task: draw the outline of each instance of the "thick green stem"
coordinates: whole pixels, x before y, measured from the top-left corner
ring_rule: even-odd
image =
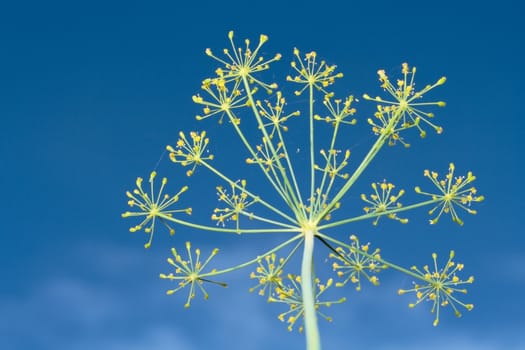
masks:
[[[302,291],[305,326],[305,331],[307,350],[320,350],[321,346],[320,337],[317,320],[317,315],[315,305],[315,296],[313,276],[313,256],[315,231],[311,229],[306,229],[304,232],[304,247],[301,271],[301,285]]]

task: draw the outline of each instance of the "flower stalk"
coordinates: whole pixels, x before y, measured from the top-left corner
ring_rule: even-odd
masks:
[[[314,283],[313,276],[313,271],[314,269],[313,258],[315,231],[310,228],[306,228],[304,232],[304,244],[302,261],[301,266],[301,285],[303,298],[305,323],[306,347],[309,350],[317,350],[321,349],[321,343],[317,319],[317,312],[315,306],[316,302],[313,287]]]

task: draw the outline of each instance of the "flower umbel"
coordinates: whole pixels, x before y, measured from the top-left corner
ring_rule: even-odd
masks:
[[[219,77],[211,79],[209,78],[204,80],[201,87],[212,99],[214,101],[208,101],[199,95],[194,95],[192,98],[193,102],[197,104],[204,105],[203,110],[203,115],[197,115],[196,120],[203,120],[216,115],[220,115],[219,124],[222,124],[224,115],[227,114],[231,122],[236,124],[240,124],[240,119],[234,116],[232,110],[246,106],[246,96],[243,96],[240,87],[240,81],[236,81],[233,85],[228,88],[224,78]]]
[[[335,73],[336,65],[327,65],[324,60],[317,62],[317,54],[314,50],[306,54],[305,55],[306,66],[303,62],[303,60],[300,56],[299,50],[296,47],[293,52],[295,60],[291,62],[292,68],[299,74],[295,77],[287,76],[287,81],[303,84],[306,84],[301,90],[295,91],[295,95],[300,95],[309,87],[314,87],[318,90],[328,95],[332,95],[325,89],[334,83],[336,78],[342,78],[344,73]]]
[[[300,115],[300,111],[296,111],[286,115],[283,115],[283,110],[286,103],[285,99],[279,90],[276,94],[276,102],[273,106],[270,101],[265,101],[264,104],[260,101],[256,101],[256,104],[259,110],[260,115],[270,121],[262,126],[265,127],[272,127],[272,131],[269,133],[269,137],[273,138],[275,132],[282,128],[283,132],[288,130],[288,127],[282,124],[285,122],[291,117]]]
[[[439,174],[436,172],[424,171],[424,176],[430,179],[440,191],[440,194],[436,194],[424,192],[418,187],[414,188],[417,193],[429,196],[435,200],[439,200],[439,204],[429,211],[429,214],[432,215],[439,209],[437,216],[430,220],[430,224],[436,224],[443,213],[451,215],[453,221],[463,226],[463,222],[459,217],[454,206],[457,206],[465,210],[470,214],[477,214],[476,210],[470,208],[472,202],[480,202],[484,200],[484,196],[477,196],[477,191],[475,187],[468,187],[476,178],[470,171],[464,176],[454,177],[455,166],[451,162],[449,166],[449,172],[442,181],[438,179]]]
[[[398,142],[406,147],[410,147],[410,144],[406,142],[400,135],[400,131],[407,129],[414,126],[414,124],[406,123],[398,123],[394,126],[391,125],[392,119],[396,117],[395,113],[397,106],[384,106],[378,105],[377,110],[374,114],[374,117],[378,120],[376,121],[371,118],[368,118],[368,123],[372,126],[372,130],[376,135],[380,135],[384,134],[388,136],[388,146],[395,146]]]
[[[400,289],[397,294],[402,295],[411,292],[415,293],[417,298],[417,302],[408,305],[412,308],[424,301],[430,301],[433,305],[430,312],[437,314],[432,325],[437,326],[439,322],[440,312],[440,307],[451,305],[457,318],[462,316],[456,305],[463,307],[469,311],[473,309],[474,304],[466,304],[460,301],[456,298],[454,293],[461,293],[466,294],[468,291],[460,286],[473,283],[475,277],[471,276],[466,280],[461,280],[456,274],[463,269],[464,265],[453,261],[455,255],[454,251],[451,250],[448,261],[443,268],[438,269],[437,262],[437,253],[432,253],[433,263],[433,271],[428,266],[424,266],[422,271],[415,266],[411,268],[424,282],[423,286],[414,282],[414,288],[406,290]]]
[[[324,122],[330,123],[334,126],[342,123],[343,124],[355,125],[357,123],[357,119],[346,120],[349,116],[353,116],[356,112],[356,108],[350,107],[354,99],[353,96],[349,96],[343,101],[340,99],[335,99],[332,103],[332,96],[333,95],[329,94],[325,96],[323,103],[329,111],[330,115],[325,117],[323,117],[316,115],[313,117],[317,120],[326,121]]]
[[[317,165],[313,165],[315,169],[326,173],[330,177],[328,178],[340,177],[343,179],[348,179],[349,175],[348,173],[342,173],[342,171],[346,166],[348,164],[348,160],[350,156],[350,151],[346,150],[344,154],[343,160],[338,163],[336,159],[341,152],[340,150],[331,149],[327,152],[321,149],[320,153],[326,162],[324,169]]]
[[[168,209],[179,200],[179,196],[189,188],[186,186],[182,187],[177,194],[171,196],[163,193],[164,188],[167,183],[167,178],[163,178],[160,189],[156,195],[154,187],[154,180],[157,174],[154,170],[150,175],[149,181],[150,185],[150,194],[146,193],[142,187],[143,179],[140,177],[137,178],[136,183],[137,188],[131,192],[127,191],[126,194],[129,199],[128,204],[131,207],[140,209],[136,212],[132,212],[128,211],[122,214],[123,218],[139,216],[137,217],[144,217],[143,221],[139,224],[130,228],[130,232],[135,232],[143,229],[150,237],[144,248],[149,248],[151,245],[157,219],[167,227],[171,235],[175,233],[174,229],[169,225],[166,219],[172,216],[174,213],[183,212],[187,214],[191,214],[192,208],[178,209]],[[145,227],[149,222],[149,226]]]
[[[250,279],[258,279],[258,284],[248,290],[252,292],[258,289],[259,290],[258,294],[262,296],[268,295],[268,300],[270,300],[275,289],[281,285],[282,281],[282,268],[285,261],[283,257],[277,261],[276,253],[272,253],[258,260],[258,266],[256,267],[256,271],[250,274]]]
[[[278,160],[286,156],[283,150],[283,142],[278,142],[276,146],[270,145],[271,139],[264,137],[262,139],[263,143],[256,146],[257,153],[254,158],[247,158],[246,161],[247,164],[262,164],[266,172],[270,172],[270,171],[274,172],[276,167],[279,163]]]
[[[392,194],[392,190],[396,187],[391,183],[387,183],[385,180],[380,183],[372,183],[371,187],[372,187],[375,193],[370,195],[370,200],[365,194],[361,194],[361,199],[372,206],[364,206],[364,212],[372,214],[378,214],[373,224],[377,226],[379,219],[384,215],[380,215],[388,210],[402,207],[402,204],[397,200],[404,194],[404,190],[400,190],[396,195]],[[408,219],[398,217],[396,213],[391,213],[386,216],[402,223],[408,223]],[[377,190],[379,186],[380,192]]]
[[[237,232],[240,233],[239,218],[242,215],[249,216],[251,215],[244,210],[256,202],[256,199],[248,200],[250,199],[248,194],[245,190],[246,186],[246,180],[241,180],[239,186],[237,183],[231,184],[231,194],[228,194],[226,190],[221,186],[216,187],[219,201],[223,202],[228,206],[225,208],[215,208],[211,218],[219,224],[224,225],[225,220],[235,220]],[[240,188],[240,193],[237,192]]]
[[[413,127],[417,127],[420,132],[420,137],[425,137],[426,133],[420,125],[421,121],[433,128],[437,133],[441,133],[443,129],[429,121],[435,115],[430,112],[426,112],[420,109],[421,107],[432,106],[444,107],[446,103],[442,101],[434,102],[417,102],[428,92],[436,87],[445,83],[447,78],[441,77],[437,82],[431,85],[427,85],[419,91],[415,91],[415,84],[414,80],[416,69],[415,67],[409,68],[408,63],[402,63],[402,69],[403,79],[398,79],[395,87],[390,81],[384,70],[379,70],[378,73],[382,88],[390,94],[394,99],[393,101],[385,100],[380,97],[371,98],[368,94],[364,94],[363,98],[392,106],[390,110],[383,109],[378,111],[387,113],[381,117],[386,118],[388,127],[383,130],[389,134],[394,133],[394,130],[400,130]]]
[[[179,132],[179,140],[177,141],[176,148],[169,145],[165,148],[170,152],[169,155],[171,161],[175,163],[179,163],[183,166],[194,165],[191,169],[186,172],[186,176],[191,176],[194,172],[197,166],[198,165],[207,160],[213,160],[214,156],[211,154],[204,155],[207,151],[209,140],[206,136],[206,131],[198,132],[192,131],[190,134],[191,142],[188,140],[183,132]]]
[[[290,284],[285,286],[280,286],[276,288],[277,298],[270,297],[270,301],[275,302],[284,303],[289,305],[289,310],[280,314],[278,317],[280,321],[288,323],[288,330],[292,331],[295,324],[299,319],[304,317],[304,307],[302,298],[301,277],[290,274],[286,277]],[[314,281],[315,287],[315,308],[317,312],[321,317],[330,322],[333,320],[330,317],[319,311],[319,307],[322,306],[330,307],[333,303],[342,303],[347,299],[343,298],[336,301],[319,301],[319,297],[333,284],[333,280],[329,279],[326,284],[321,284],[319,279],[317,277]],[[300,333],[304,330],[302,325],[298,329]]]
[[[215,56],[209,48],[204,52],[208,55],[225,66],[216,70],[218,76],[225,79],[226,82],[247,79],[250,83],[254,83],[263,87],[269,92],[278,86],[274,83],[269,84],[257,79],[253,74],[269,69],[271,63],[280,60],[282,54],[276,54],[273,58],[266,60],[259,54],[260,49],[269,38],[264,34],[260,35],[259,42],[256,48],[252,50],[250,47],[250,40],[246,39],[244,51],[241,47],[236,47],[233,40],[234,32],[230,31],[228,35],[231,44],[232,50],[224,49],[223,52],[226,57],[225,59]]]
[[[339,278],[344,278],[343,282],[337,282],[335,287],[341,287],[345,285],[350,281],[356,285],[356,290],[361,291],[361,274],[374,285],[379,285],[379,280],[375,274],[388,267],[381,263],[376,259],[380,259],[380,250],[376,249],[370,253],[369,250],[369,243],[361,246],[358,239],[355,235],[349,237],[352,242],[351,247],[347,250],[341,247],[337,247],[334,253],[330,253],[329,257],[336,260],[332,265],[334,271],[336,271]]]
[[[191,246],[191,242],[186,242],[186,247],[188,259],[184,260],[175,248],[170,249],[174,258],[167,258],[168,263],[175,268],[175,273],[164,274],[160,274],[160,278],[164,279],[168,279],[172,281],[178,281],[178,287],[167,291],[168,296],[182,289],[188,285],[190,285],[190,290],[184,307],[188,308],[192,299],[195,297],[195,285],[197,285],[201,291],[205,299],[208,299],[208,294],[204,288],[202,283],[207,282],[217,284],[224,287],[228,287],[225,283],[212,281],[205,278],[202,271],[207,265],[213,257],[220,251],[216,248],[212,251],[209,257],[203,262],[200,261],[200,256],[201,252],[199,248],[194,249],[195,257],[192,257]],[[215,273],[216,269],[214,269],[206,275]]]

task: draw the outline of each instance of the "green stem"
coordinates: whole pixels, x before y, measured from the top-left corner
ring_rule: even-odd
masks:
[[[329,194],[332,186],[335,179],[335,175],[330,179],[329,184],[325,191],[325,185],[326,179],[329,173],[325,171],[321,182],[320,189],[320,193],[324,193],[325,197],[320,196],[317,199],[318,204],[318,208],[321,209],[328,199]],[[328,152],[327,164],[325,167],[329,165],[332,157],[336,157],[329,151],[335,149],[335,144],[340,124],[338,120],[336,120],[333,133],[332,138]]]
[[[257,163],[263,173],[277,192],[290,207],[292,207],[290,204],[290,199],[284,187],[280,182],[278,177],[274,175],[275,179],[270,176],[269,172],[265,171],[264,166],[259,160]],[[237,124],[234,120],[234,117],[231,111],[228,110],[227,113],[238,135],[254,159],[257,159],[256,153]],[[273,145],[269,142],[269,143],[273,150]],[[253,98],[250,98],[251,103],[253,102]],[[247,96],[251,97],[250,92]],[[275,150],[273,153],[275,154]]]
[[[244,234],[267,233],[283,233],[287,232],[291,233],[300,231],[300,228],[295,228],[265,229],[244,229],[240,231],[236,229],[230,229],[212,226],[197,224],[187,221],[175,218],[171,216],[167,215],[161,213],[157,215],[158,218],[164,220],[172,222],[189,227],[207,231],[221,232],[226,233]],[[129,217],[130,216],[138,216],[136,215],[131,215],[135,213],[130,213]]]
[[[254,194],[250,192],[238,184],[237,182],[233,181],[224,175],[219,171],[205,161],[201,161],[200,164],[204,166],[217,176],[230,184],[239,190],[243,191],[251,197],[255,199],[264,206],[272,211],[277,214],[291,222],[294,223],[297,221],[273,206]]]
[[[335,227],[357,221],[371,219],[375,218],[379,216],[385,216],[391,214],[409,210],[413,209],[443,201],[444,200],[440,198],[436,198],[438,199],[434,199],[398,208],[388,210],[381,212],[373,212],[359,216],[342,220],[319,226],[318,229],[323,230],[329,228]]]
[[[302,213],[301,204],[298,199],[298,195],[294,191],[284,168],[281,162],[273,144],[268,134],[257,108],[247,76],[242,76],[244,87],[247,93],[247,97],[255,117],[264,137],[268,141],[269,149],[274,157],[283,182],[283,192],[287,194],[287,203],[294,212],[296,217],[300,218]],[[275,174],[276,181],[281,184],[279,177]],[[289,171],[293,171],[293,169],[289,169]]]
[[[313,275],[313,256],[315,231],[311,229],[306,229],[304,232],[304,247],[301,271],[301,285],[302,291],[305,326],[305,331],[307,350],[320,350],[321,346],[320,337],[317,320],[317,314],[315,306],[315,299]]]
[[[316,216],[317,220],[322,220],[325,215],[330,212],[333,207],[336,206],[339,201],[346,193],[355,182],[360,176],[363,171],[367,168],[370,163],[374,158],[387,140],[389,136],[389,132],[397,125],[401,116],[401,110],[399,109],[393,117],[389,121],[389,122],[385,128],[385,130],[379,137],[355,171],[338,193],[334,197],[330,203]]]
[[[414,278],[427,282],[431,282],[431,279],[427,279],[423,276],[416,273],[410,270],[397,265],[390,262],[381,258],[376,255],[370,254],[362,250],[355,247],[342,242],[327,235],[318,232],[316,235],[317,236],[325,240],[325,241],[329,241],[338,245],[346,248],[355,253],[357,253],[366,257],[372,259],[393,269],[408,275]],[[336,254],[340,254],[334,248],[330,247]]]
[[[244,210],[240,210],[242,211],[239,211],[239,214],[248,219],[267,223],[286,228],[296,228],[297,226],[292,225],[283,223],[275,220],[265,218]]]
[[[282,243],[261,255],[257,256],[256,258],[235,266],[221,270],[216,271],[207,273],[200,275],[200,277],[207,277],[214,276],[226,273],[240,269],[250,265],[257,262],[262,259],[266,256],[271,254],[283,248],[293,242],[299,239],[304,235],[299,234]],[[299,242],[296,246],[292,251],[292,255],[296,251],[297,247],[303,242]]]
[[[313,113],[314,107],[314,95],[313,84],[309,84],[309,132],[310,156],[310,200],[312,200],[312,209],[314,205],[313,200],[315,192],[315,171],[314,167],[315,165],[314,134],[314,117],[313,119],[314,111]],[[314,211],[311,209],[310,216],[314,215]]]
[[[298,197],[299,203],[304,203],[303,199],[302,198],[298,183],[296,177],[294,169],[291,162],[291,158],[289,155],[281,130],[277,126],[277,131],[279,138],[279,139],[283,146],[283,150],[287,164],[290,174],[292,182]],[[300,206],[302,210],[302,217],[306,218],[306,209],[304,206]]]

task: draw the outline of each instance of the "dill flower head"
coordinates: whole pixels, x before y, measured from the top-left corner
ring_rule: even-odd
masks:
[[[259,111],[260,115],[269,121],[258,128],[273,127],[269,134],[269,138],[273,138],[273,137],[276,132],[279,134],[281,130],[286,132],[289,128],[283,124],[290,118],[301,115],[299,111],[295,111],[289,114],[284,114],[284,107],[286,103],[286,99],[283,96],[281,91],[278,91],[275,96],[277,101],[273,105],[269,100],[264,101],[264,103],[260,101],[256,101],[256,105]]]
[[[454,251],[450,251],[448,262],[442,268],[438,268],[437,261],[437,254],[432,253],[433,263],[432,269],[426,264],[421,271],[415,265],[411,269],[425,282],[421,284],[414,283],[414,288],[406,290],[400,289],[397,294],[402,295],[408,293],[414,293],[417,299],[414,303],[410,303],[408,307],[412,308],[424,301],[430,301],[432,304],[431,312],[436,315],[433,325],[437,327],[440,317],[440,308],[450,305],[457,317],[461,317],[461,313],[458,308],[459,305],[469,311],[473,309],[474,305],[461,302],[456,296],[457,293],[466,294],[467,290],[462,286],[473,283],[475,277],[471,276],[465,280],[460,279],[457,274],[464,268],[464,265],[453,261],[455,255]]]
[[[257,145],[255,148],[257,152],[252,158],[247,158],[246,161],[247,164],[257,164],[262,166],[266,172],[275,171],[279,164],[279,160],[286,157],[286,155],[283,150],[284,145],[281,141],[274,146],[271,142],[270,137],[263,136],[262,140],[262,144]]]
[[[387,267],[379,262],[380,256],[380,250],[376,248],[373,252],[370,252],[370,244],[361,245],[357,237],[353,234],[349,239],[353,242],[348,250],[341,247],[335,248],[335,252],[329,254],[329,257],[335,260],[332,266],[333,270],[337,272],[337,276],[344,279],[342,282],[337,282],[335,287],[341,287],[350,282],[356,285],[356,290],[361,291],[361,276],[363,276],[374,285],[379,285],[379,280],[376,274]]]
[[[264,88],[269,92],[278,87],[276,83],[266,83],[258,79],[255,74],[270,68],[270,63],[277,61],[281,59],[281,54],[276,54],[272,59],[265,59],[260,53],[260,49],[268,40],[268,36],[261,33],[258,44],[253,50],[250,46],[251,43],[249,39],[244,40],[245,44],[244,49],[236,46],[234,39],[234,32],[230,31],[228,35],[232,50],[227,49],[223,49],[224,58],[219,57],[214,54],[210,48],[206,49],[206,54],[223,65],[222,67],[217,69],[216,73],[218,77],[222,78],[227,82],[243,80],[244,79],[251,84],[255,84]]]
[[[279,320],[288,324],[288,330],[292,331],[297,321],[304,318],[304,309],[300,275],[299,276],[288,274],[287,279],[288,284],[274,288],[277,294],[276,298],[271,297],[269,301],[287,304],[289,306],[289,310],[278,315]],[[320,301],[319,298],[325,291],[333,285],[333,280],[330,279],[323,285],[317,277],[314,281],[315,293],[315,307],[317,314],[329,322],[331,322],[332,318],[319,311],[320,306],[330,307],[333,303],[342,303],[347,299],[343,298],[336,301]],[[304,328],[302,324],[298,329],[301,333]]]
[[[250,278],[258,280],[258,284],[248,290],[252,292],[259,289],[258,295],[263,296],[268,295],[268,300],[270,300],[276,288],[282,284],[282,274],[283,272],[282,267],[284,262],[284,258],[277,259],[276,253],[272,253],[258,260],[258,265],[255,271],[250,274]]]
[[[373,132],[388,135],[391,139],[391,144],[395,144],[396,140],[402,140],[399,135],[399,131],[415,127],[419,130],[421,137],[426,137],[426,131],[421,127],[421,122],[432,128],[438,133],[443,132],[443,128],[434,124],[429,120],[435,117],[433,113],[422,110],[428,106],[433,106],[444,107],[446,103],[442,101],[434,102],[419,102],[425,94],[436,87],[446,83],[446,77],[439,78],[437,82],[431,85],[426,85],[423,89],[416,91],[414,77],[415,79],[416,67],[410,68],[407,63],[402,63],[402,79],[398,79],[395,84],[392,83],[384,70],[378,70],[379,79],[381,83],[381,87],[389,94],[392,99],[384,99],[378,96],[373,98],[366,94],[362,95],[364,99],[379,102],[378,111],[374,115],[377,121],[370,119],[368,121],[372,126]]]
[[[376,218],[373,224],[377,225],[379,220],[383,215],[380,214],[392,209],[398,209],[402,207],[402,204],[397,200],[404,194],[404,190],[398,191],[397,195],[393,194],[392,192],[395,187],[392,183],[387,183],[385,179],[382,183],[372,183],[371,186],[375,192],[368,197],[364,194],[361,194],[361,199],[371,206],[364,206],[364,212],[372,214],[377,214]],[[402,223],[408,223],[408,219],[398,217],[396,213],[391,213],[386,215],[388,218],[396,220]]]
[[[206,137],[206,131],[198,132],[193,131],[189,133],[191,141],[187,139],[186,135],[182,132],[179,133],[179,139],[175,147],[168,145],[166,148],[169,153],[170,160],[175,163],[179,163],[183,166],[192,166],[192,168],[186,172],[186,176],[191,176],[194,172],[197,166],[201,164],[204,161],[209,160],[213,160],[214,156],[212,154],[208,154],[207,147],[210,139]]]
[[[305,84],[302,89],[295,91],[295,95],[301,95],[307,88],[311,87],[323,92],[327,95],[331,95],[332,94],[325,89],[335,83],[335,79],[343,77],[343,73],[336,73],[335,71],[337,67],[336,65],[329,65],[323,60],[317,62],[317,54],[314,50],[304,55],[304,61],[306,61],[306,65],[305,65],[299,51],[296,47],[293,52],[295,60],[291,62],[291,66],[297,73],[296,77],[287,76],[286,80],[294,83]]]
[[[227,81],[222,77],[204,79],[202,83],[201,89],[204,90],[211,99],[205,99],[198,94],[193,96],[192,99],[194,103],[204,106],[202,110],[204,114],[195,116],[197,120],[203,120],[216,115],[220,115],[219,124],[222,124],[224,116],[236,109],[246,106],[246,96],[243,96],[240,86],[241,81],[237,80],[232,84],[227,85]],[[240,118],[232,118],[232,122],[238,125],[240,122]]]
[[[159,220],[163,225],[167,227],[171,235],[175,233],[174,229],[168,224],[169,219],[176,213],[182,212],[187,214],[191,214],[192,208],[178,209],[170,209],[179,199],[180,195],[188,189],[187,185],[183,187],[174,196],[163,192],[164,188],[167,183],[167,178],[163,178],[159,189],[157,193],[153,184],[157,174],[154,170],[149,176],[150,190],[149,194],[142,189],[143,179],[139,176],[136,181],[136,188],[131,192],[127,190],[126,194],[129,199],[128,204],[131,208],[136,208],[137,211],[128,211],[122,214],[123,218],[132,217],[142,217],[143,219],[139,224],[130,228],[130,232],[136,232],[142,230],[150,236],[148,241],[145,245],[145,248],[149,248],[151,245],[156,224]]]
[[[429,211],[429,215],[437,214],[434,218],[430,220],[430,224],[436,224],[443,213],[450,214],[454,222],[463,225],[463,221],[458,216],[456,209],[458,207],[466,211],[470,214],[475,214],[478,212],[470,207],[473,202],[480,202],[484,200],[484,196],[477,195],[477,189],[469,185],[477,178],[469,171],[466,176],[460,176],[454,177],[455,166],[451,162],[449,166],[449,171],[445,178],[440,180],[437,172],[425,170],[423,175],[428,178],[438,189],[441,193],[430,193],[422,191],[418,185],[415,189],[416,192],[423,195],[429,196],[434,200],[438,201],[437,205]]]
[[[173,257],[168,258],[167,262],[174,267],[175,271],[168,274],[160,274],[160,278],[179,282],[177,287],[166,292],[169,296],[173,294],[189,285],[190,288],[187,300],[184,306],[188,308],[192,299],[195,297],[196,285],[200,290],[206,300],[209,296],[203,286],[203,282],[207,282],[220,285],[224,287],[228,286],[225,283],[212,281],[207,279],[205,274],[202,272],[209,262],[219,251],[217,248],[213,249],[208,258],[203,262],[200,259],[201,252],[199,248],[194,249],[194,257],[191,251],[191,242],[186,242],[187,259],[185,260],[174,247],[171,250]],[[215,268],[208,273],[210,274],[216,273]]]
[[[346,150],[344,154],[343,159],[339,162],[337,161],[337,157],[341,152],[340,150],[332,149],[328,150],[328,152],[323,149],[319,152],[326,162],[324,168],[322,168],[318,165],[314,163],[314,169],[326,173],[330,179],[337,177],[344,179],[349,179],[349,173],[342,173],[342,171],[348,164],[348,160],[350,156],[350,150]]]
[[[340,99],[333,99],[333,94],[326,94],[324,98],[323,103],[329,112],[329,116],[322,117],[318,115],[314,115],[314,120],[324,121],[331,124],[335,127],[341,124],[355,125],[357,121],[356,117],[350,120],[345,120],[349,117],[352,116],[356,113],[356,109],[351,106],[354,100],[353,96],[348,96],[344,101]]]
[[[231,220],[235,222],[238,233],[241,233],[239,225],[239,220],[241,215],[250,216],[250,213],[246,212],[246,209],[256,202],[256,199],[251,199],[245,189],[246,187],[246,180],[241,180],[231,184],[231,193],[227,193],[229,192],[221,186],[216,187],[219,201],[225,203],[226,207],[220,208],[215,208],[211,217],[212,220],[217,221],[217,225],[224,225],[226,220]]]
[[[399,143],[406,147],[406,148],[410,147],[410,144],[404,140],[404,138],[400,136],[400,132],[415,125],[406,122],[400,123],[396,125],[392,125],[392,121],[395,120],[397,110],[395,106],[386,106],[378,105],[377,110],[374,114],[375,119],[368,118],[367,122],[372,126],[372,130],[375,135],[380,135],[385,134],[388,138],[388,146],[394,146]]]

